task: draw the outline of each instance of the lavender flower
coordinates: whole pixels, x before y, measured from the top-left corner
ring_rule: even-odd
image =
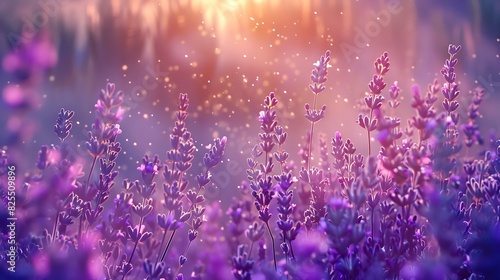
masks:
[[[325,117],[326,105],[322,105],[321,109],[319,110],[316,109],[317,98],[319,94],[326,89],[324,84],[327,80],[326,75],[327,77],[328,72],[330,57],[330,51],[326,51],[324,55],[314,64],[315,67],[312,71],[311,77],[312,83],[308,86],[314,95],[314,99],[312,109],[308,103],[305,104],[306,113],[305,116],[307,120],[311,123],[310,134],[310,138],[308,150],[308,158],[306,163],[308,172],[310,169],[310,165],[312,154],[311,155],[312,149],[311,145],[313,141],[314,131],[314,127],[315,123]]]
[[[273,249],[274,268],[277,270],[276,253],[273,234],[269,225],[269,221],[272,216],[270,206],[271,201],[275,194],[272,183],[272,176],[270,175],[274,168],[273,159],[271,152],[275,145],[274,139],[280,140],[280,138],[273,133],[278,124],[276,120],[276,113],[274,109],[278,102],[272,91],[264,100],[264,111],[260,112],[259,117],[260,127],[263,133],[259,133],[259,137],[261,141],[258,146],[263,150],[259,151],[256,145],[252,152],[252,158],[248,158],[247,162],[250,169],[247,170],[248,177],[250,180],[250,186],[252,189],[252,195],[255,199],[254,204],[258,212],[258,217],[266,226],[270,235]],[[257,159],[263,152],[265,156],[264,163],[260,163],[257,170]]]
[[[168,215],[158,214],[157,218],[160,226],[163,230],[163,236],[160,243],[156,263],[163,262],[172,243],[175,234],[181,227],[184,223],[188,225],[187,238],[188,236],[188,243],[183,253],[179,256],[178,263],[178,267],[175,275],[182,277],[180,270],[188,260],[187,256],[190,246],[199,234],[199,231],[203,223],[203,217],[206,210],[202,205],[206,198],[200,193],[210,181],[211,176],[210,170],[219,164],[222,160],[227,141],[226,137],[214,140],[214,144],[209,147],[209,152],[204,155],[203,162],[206,171],[196,177],[198,184],[197,189],[189,189],[188,185],[189,181],[185,178],[187,171],[191,168],[195,150],[194,141],[186,127],[185,121],[187,118],[187,110],[189,106],[189,99],[187,94],[179,94],[179,101],[178,110],[176,113],[176,121],[170,136],[170,143],[172,147],[167,153],[168,164],[164,164],[165,170],[163,173],[165,181],[163,185],[164,191],[164,207],[168,210]],[[164,246],[168,230],[172,232],[166,246]],[[152,170],[154,174],[154,166]],[[187,198],[187,202],[183,199]]]
[[[413,99],[411,105],[417,111],[417,116],[413,117],[410,121],[410,125],[418,130],[419,134],[419,147],[425,141],[429,139],[432,135],[437,125],[436,118],[436,110],[433,106],[437,99],[437,94],[439,90],[439,86],[436,78],[433,83],[428,85],[428,91],[423,99],[420,94],[419,88],[415,86],[412,88],[413,94]]]
[[[278,206],[278,219],[277,223],[278,227],[281,231],[281,237],[283,241],[280,246],[285,254],[285,258],[288,258],[288,253],[291,253],[292,258],[295,258],[293,252],[292,241],[294,241],[301,227],[301,223],[299,222],[294,225],[292,218],[296,206],[292,202],[293,197],[293,193],[290,188],[294,180],[291,173],[283,173],[279,176],[275,176],[275,178],[278,182],[279,187],[277,200]]]
[[[473,92],[473,96],[467,112],[468,119],[467,123],[462,125],[461,129],[465,137],[464,143],[467,148],[471,148],[472,145],[477,144],[481,145],[485,142],[481,136],[477,122],[477,119],[482,117],[479,111],[479,107],[483,99],[485,94],[484,89],[480,88],[476,88]]]
[[[442,88],[442,92],[445,98],[443,102],[443,106],[447,113],[448,117],[452,120],[455,125],[458,123],[458,114],[453,112],[458,109],[459,105],[458,101],[456,99],[460,93],[456,82],[456,78],[455,67],[458,61],[455,56],[461,48],[461,46],[457,46],[450,44],[448,48],[448,52],[450,56],[449,59],[446,60],[441,72],[446,82]]]
[[[441,89],[441,91],[445,99],[442,104],[446,112],[446,118],[444,123],[442,124],[441,135],[438,135],[439,143],[435,153],[436,161],[435,165],[436,169],[441,171],[445,177],[449,177],[449,173],[454,167],[456,163],[452,156],[460,151],[461,147],[458,143],[458,132],[457,127],[459,119],[459,114],[455,112],[458,109],[459,105],[458,101],[456,100],[460,93],[458,85],[456,81],[455,67],[459,61],[454,57],[462,47],[450,44],[448,50],[450,57],[446,60],[441,72],[445,80],[446,81]]]
[[[143,162],[140,167],[136,169],[140,171],[143,178],[144,183],[150,184],[154,179],[155,175],[157,175],[161,169],[162,165],[158,155],[155,155],[153,160],[151,162],[148,155],[143,156]]]
[[[54,128],[56,134],[60,139],[62,142],[69,134],[70,129],[71,131],[72,125],[71,120],[74,115],[74,111],[64,110],[63,107],[58,115],[58,117],[57,122]]]
[[[375,110],[379,110],[381,108],[384,98],[381,94],[382,90],[386,87],[383,77],[389,70],[390,63],[389,62],[388,53],[386,52],[376,60],[374,64],[377,74],[373,76],[372,80],[369,82],[368,87],[370,90],[370,94],[364,99],[366,107],[369,108],[369,116],[358,115],[358,124],[363,128],[367,130],[368,140],[368,156],[372,155],[371,154],[371,132],[376,129],[377,125],[377,119],[375,119],[373,115]]]
[[[245,248],[242,244],[238,249],[237,255],[232,259],[233,265],[233,274],[236,279],[241,280],[250,280],[251,278],[251,273],[254,262],[252,260],[248,259],[248,255],[245,252]]]

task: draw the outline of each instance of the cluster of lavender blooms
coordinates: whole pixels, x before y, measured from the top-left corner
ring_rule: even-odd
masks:
[[[315,140],[314,129],[316,123],[326,117],[326,106],[316,109],[317,98],[326,88],[330,51],[326,52],[314,66],[311,76],[312,105],[305,104],[305,117],[312,125],[305,137],[306,143],[300,151],[303,165],[297,175],[293,173],[299,167],[292,163],[287,164],[288,154],[284,149],[286,134],[279,125],[273,108],[278,102],[275,94],[271,93],[264,99],[264,108],[259,117],[263,134],[259,134],[261,142],[256,145],[248,159],[247,184],[253,196],[244,191],[242,200],[236,200],[230,211],[232,228],[229,240],[240,242],[230,247],[233,252],[233,274],[236,279],[405,279],[494,279],[500,276],[500,255],[494,249],[500,242],[499,219],[500,142],[492,136],[487,146],[479,130],[479,108],[485,93],[481,88],[474,89],[467,111],[467,122],[461,125],[458,111],[460,91],[456,76],[457,55],[462,47],[449,45],[448,56],[441,71],[444,81],[435,80],[430,83],[424,96],[417,85],[413,87],[411,105],[415,112],[404,127],[395,113],[401,104],[401,90],[395,81],[384,95],[386,84],[384,77],[390,70],[389,54],[384,52],[375,62],[375,74],[368,84],[369,93],[363,100],[364,107],[356,122],[368,132],[367,155],[358,152],[352,140],[342,138],[341,132],[332,131],[331,147],[322,133]],[[379,142],[379,152],[373,156],[372,136]],[[317,140],[319,161],[313,159],[313,148]],[[275,172],[273,159],[280,163],[281,169]],[[259,243],[259,251],[254,253],[252,249],[255,243]],[[435,104],[441,98],[441,107]],[[247,239],[240,238],[245,231]],[[462,144],[468,149],[461,151]],[[279,244],[281,251],[274,248]],[[280,233],[280,239],[273,238]],[[480,148],[473,150],[474,144]]]
[[[384,52],[375,62],[375,73],[368,85],[369,94],[361,101],[364,107],[356,122],[367,133],[368,143],[359,143],[343,138],[341,132],[331,131],[315,135],[316,123],[328,117],[325,105],[317,107],[320,97],[325,95],[330,56],[329,50],[315,64],[311,76],[312,105],[305,104],[305,117],[311,125],[300,152],[302,163],[296,164],[290,158],[290,145],[287,141],[288,133],[278,120],[278,96],[272,93],[265,97],[258,119],[260,126],[259,140],[248,157],[246,175],[229,209],[221,209],[219,204],[206,202],[204,190],[211,182],[211,173],[222,161],[227,142],[226,137],[215,139],[200,162],[201,173],[192,175],[196,146],[187,124],[189,98],[181,93],[164,160],[158,155],[145,155],[136,171],[142,180],[124,179],[120,184],[116,160],[122,150],[119,140],[123,94],[110,83],[101,93],[95,108],[96,118],[89,131],[86,146],[90,156],[82,158],[72,153],[70,136],[74,112],[63,109],[59,112],[54,129],[60,143],[41,147],[33,171],[27,174],[16,193],[18,228],[16,233],[17,273],[6,270],[8,229],[2,226],[0,262],[0,278],[5,279],[437,279],[496,279],[499,275],[500,255],[496,249],[500,244],[500,141],[493,136],[487,141],[480,135],[480,108],[485,90],[474,89],[465,117],[459,115],[460,88],[456,73],[460,46],[449,45],[447,58],[441,71],[443,79],[431,81],[424,95],[416,85],[411,90],[411,107],[415,112],[404,128],[396,113],[401,104],[402,90],[395,81],[386,92],[385,76],[390,70],[389,54]],[[0,154],[0,196],[7,202],[7,166],[14,164],[5,151]],[[1,204],[0,211],[2,219],[7,216],[7,204]],[[366,145],[368,154],[360,153],[356,146]]]
[[[171,148],[166,153],[166,158],[163,162],[158,155],[152,157],[145,155],[137,172],[141,175],[143,181],[126,179],[120,184],[116,184],[119,173],[116,169],[116,161],[122,149],[118,137],[122,131],[119,124],[125,111],[121,106],[124,92],[116,90],[114,84],[109,83],[101,92],[95,107],[96,118],[91,127],[85,147],[90,158],[81,158],[74,150],[67,138],[71,134],[73,111],[61,109],[53,129],[60,142],[56,145],[45,145],[40,148],[34,170],[28,174],[16,192],[16,210],[18,221],[16,235],[16,268],[14,272],[6,269],[9,235],[6,227],[2,225],[0,279],[136,279],[183,279],[182,267],[192,258],[190,268],[192,278],[200,278],[204,271],[202,263],[197,263],[189,250],[199,237],[201,228],[207,219],[204,190],[211,180],[211,171],[222,162],[227,141],[226,137],[215,139],[202,159],[203,171],[195,177],[196,186],[190,186],[191,169],[196,148],[192,137],[186,125],[189,103],[188,94],[180,94],[176,118],[169,140]],[[2,197],[1,217],[7,217],[7,191],[6,171],[9,166],[15,165],[6,152],[2,151],[0,193]],[[212,219],[218,215],[217,206],[211,206],[208,210]],[[87,175],[83,174],[89,161]],[[163,170],[161,178],[155,177]]]

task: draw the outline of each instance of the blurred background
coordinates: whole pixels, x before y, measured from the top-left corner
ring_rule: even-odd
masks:
[[[297,153],[309,126],[304,116],[304,103],[313,101],[313,95],[308,89],[312,66],[327,49],[333,51],[326,91],[319,96],[318,105],[327,104],[326,118],[317,125],[329,140],[337,129],[346,137],[351,138],[360,151],[366,151],[365,131],[355,123],[359,112],[358,103],[365,95],[368,83],[374,72],[373,61],[385,51],[389,52],[391,70],[386,76],[387,85],[397,81],[403,92],[403,103],[396,111],[404,124],[414,111],[409,105],[411,85],[419,84],[423,93],[434,78],[444,83],[439,72],[447,56],[447,48],[450,43],[462,45],[457,73],[461,86],[462,119],[471,96],[471,91],[477,86],[484,87],[487,95],[482,108],[484,118],[479,122],[484,135],[500,128],[498,109],[500,90],[500,2],[496,0],[441,1],[423,0],[316,0],[10,0],[0,1],[0,85],[2,97],[0,106],[0,147],[6,148],[26,171],[34,168],[38,149],[44,144],[59,143],[52,130],[60,107],[75,111],[71,141],[77,146],[85,143],[88,127],[94,119],[93,107],[100,91],[110,81],[125,93],[125,106],[129,110],[121,125],[123,132],[119,137],[125,152],[119,157],[123,177],[138,179],[141,173],[135,170],[144,154],[159,154],[162,160],[170,147],[168,139],[179,93],[188,92],[191,102],[188,127],[196,141],[198,161],[214,137],[227,136],[229,141],[226,162],[214,175],[211,199],[222,200],[221,192],[234,189],[245,178],[246,158],[250,150],[258,141],[259,124],[257,119],[264,97],[270,92],[275,92],[279,101],[278,112],[280,122],[290,134],[285,147],[297,162],[301,161]],[[81,147],[76,152],[88,157]],[[193,174],[199,173],[196,165]]]

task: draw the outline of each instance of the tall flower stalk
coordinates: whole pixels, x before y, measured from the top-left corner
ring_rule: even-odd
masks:
[[[61,142],[61,147],[58,149],[63,150],[65,145],[64,141],[69,135],[72,125],[71,121],[74,115],[74,111],[64,110],[66,109],[61,109],[58,116],[54,130]],[[49,163],[48,159],[51,152],[51,149],[44,145],[40,150],[39,155],[39,160],[36,166],[41,170],[45,169]],[[62,211],[61,207],[57,207],[56,212],[54,224],[52,232],[52,243],[56,239],[57,233],[57,228],[59,221],[59,217]],[[60,203],[55,203],[61,205],[66,198],[59,197]],[[79,211],[74,211],[75,216],[81,215],[81,210]],[[63,216],[64,217],[71,217],[69,216]]]
[[[324,118],[324,114],[326,109],[326,105],[322,105],[321,109],[317,111],[317,100],[319,93],[323,92],[326,88],[324,84],[327,80],[328,68],[332,66],[329,65],[330,59],[330,51],[326,51],[325,55],[321,56],[319,60],[314,64],[315,68],[312,70],[311,77],[312,82],[309,86],[309,89],[313,92],[314,98],[312,106],[312,109],[308,102],[305,105],[306,112],[305,117],[310,123],[310,129],[309,133],[310,135],[308,143],[307,156],[307,171],[309,172],[311,167],[312,153],[312,146],[314,133],[315,123]]]
[[[272,151],[275,146],[274,137],[274,131],[278,124],[276,118],[276,113],[274,109],[278,102],[274,93],[270,93],[264,100],[264,110],[259,113],[259,120],[262,133],[258,133],[261,141],[258,146],[256,145],[252,152],[252,157],[247,159],[248,168],[247,173],[250,180],[250,186],[252,190],[252,195],[255,200],[254,204],[258,212],[258,217],[266,226],[272,242],[274,266],[275,270],[277,269],[275,242],[273,234],[269,225],[269,222],[272,216],[270,208],[271,199],[275,196],[275,190],[273,190],[272,178],[271,174],[274,167]],[[264,163],[258,163],[257,159],[263,152],[265,156]]]
[[[165,169],[163,173],[165,181],[163,185],[164,191],[164,201],[163,205],[168,211],[167,215],[159,214],[157,218],[160,225],[164,231],[163,237],[160,246],[157,261],[163,261],[173,240],[176,232],[184,222],[186,222],[191,216],[190,211],[184,211],[183,205],[183,201],[189,182],[183,176],[192,167],[193,154],[195,149],[193,140],[190,133],[186,127],[187,111],[189,104],[189,100],[187,94],[181,93],[179,97],[178,111],[176,113],[176,120],[170,136],[170,143],[172,148],[167,152],[167,164],[164,165]],[[172,231],[167,244],[163,250],[163,247],[167,231]],[[160,252],[163,252],[160,259]]]
[[[198,235],[203,222],[203,217],[206,209],[203,205],[205,198],[203,194],[200,194],[211,181],[211,170],[219,164],[221,163],[227,143],[227,138],[225,137],[215,139],[213,144],[209,146],[209,151],[204,155],[203,162],[205,170],[200,174],[196,176],[198,185],[195,192],[195,190],[191,189],[187,191],[185,196],[188,200],[191,221],[188,225],[188,243],[183,253],[179,258],[179,266],[175,274],[178,275],[181,268],[187,260],[187,254],[191,245]]]
[[[304,223],[307,229],[311,229],[314,224],[318,224],[320,219],[326,215],[325,188],[329,183],[327,179],[323,175],[323,170],[311,166],[312,158],[312,144],[314,141],[314,133],[315,125],[317,122],[325,117],[326,105],[322,105],[320,110],[317,109],[317,103],[318,95],[326,89],[324,84],[327,80],[327,77],[330,59],[330,51],[326,51],[314,65],[311,75],[312,84],[308,85],[314,96],[312,108],[308,102],[305,105],[306,112],[305,117],[310,123],[310,127],[307,144],[308,145],[305,156],[306,160],[306,167],[300,171],[300,179],[310,186],[311,190],[309,200],[309,209],[304,212]]]
[[[163,234],[156,259],[156,266],[163,262],[173,242],[175,234],[182,224],[188,225],[188,243],[183,253],[179,256],[178,267],[175,273],[176,277],[180,277],[179,271],[187,261],[187,254],[192,243],[197,238],[200,229],[203,223],[203,217],[206,210],[202,203],[205,201],[205,196],[201,193],[211,181],[211,170],[221,163],[227,142],[227,138],[225,137],[215,139],[213,144],[209,148],[203,159],[204,172],[196,176],[197,188],[189,189],[189,182],[187,178],[187,172],[191,169],[195,150],[194,140],[191,134],[186,127],[186,120],[188,116],[187,110],[189,106],[189,99],[187,94],[181,93],[179,96],[178,110],[175,115],[176,119],[174,126],[170,135],[170,143],[172,147],[167,153],[167,162],[164,166],[165,169],[163,173],[165,181],[163,185],[164,193],[164,200],[163,205],[167,211],[167,214],[158,214],[157,219],[159,227],[163,230]],[[169,230],[171,233],[166,246],[165,243],[166,237]]]
[[[368,96],[364,98],[365,103],[369,111],[369,116],[358,115],[358,124],[363,128],[367,130],[368,148],[368,156],[371,156],[371,132],[377,128],[377,120],[374,115],[374,111],[380,109],[382,105],[384,98],[381,94],[382,90],[386,87],[383,77],[389,70],[390,63],[389,62],[388,53],[384,52],[374,63],[376,73],[371,80],[368,85],[370,92]]]
[[[435,151],[435,169],[441,171],[442,179],[445,179],[449,177],[450,173],[456,166],[456,160],[452,157],[459,152],[461,148],[461,146],[458,142],[459,133],[457,128],[459,120],[459,115],[457,111],[459,107],[459,103],[457,99],[460,93],[458,84],[456,81],[456,75],[455,68],[458,62],[456,58],[457,53],[460,51],[461,47],[450,44],[448,50],[449,58],[445,60],[445,62],[441,72],[445,81],[441,89],[441,91],[444,97],[442,104],[445,111],[445,120],[441,130],[442,134],[437,135],[439,141]]]
[[[113,161],[115,160],[118,153],[121,149],[116,141],[117,135],[121,133],[120,127],[118,124],[122,119],[125,110],[120,106],[123,101],[124,92],[120,91],[115,91],[115,84],[108,83],[105,90],[101,90],[98,101],[95,105],[96,118],[91,131],[88,132],[89,139],[86,143],[87,150],[92,155],[92,163],[85,184],[77,192],[78,196],[83,200],[84,204],[83,214],[80,216],[80,220],[78,232],[78,238],[81,239],[81,235],[84,224],[92,216],[96,217],[101,211],[98,210],[98,205],[105,201],[96,200],[96,210],[91,210],[91,201],[97,193],[90,188],[93,171],[98,159],[102,157],[107,157],[104,163],[108,163],[114,167]],[[102,191],[106,192],[109,190],[107,184]],[[108,176],[116,177],[117,173]],[[101,192],[101,198],[106,197]]]
[[[282,250],[285,254],[285,258],[288,264],[289,253],[294,260],[295,258],[292,245],[292,242],[296,237],[301,226],[301,222],[296,222],[295,226],[292,217],[296,207],[297,206],[292,202],[293,198],[293,192],[291,188],[292,184],[297,181],[292,175],[291,171],[286,170],[286,165],[289,155],[283,148],[283,144],[285,143],[288,134],[284,132],[284,128],[279,125],[275,127],[274,141],[278,144],[278,150],[274,153],[274,157],[279,164],[280,164],[281,174],[273,177],[278,183],[277,193],[278,213],[278,218],[277,223],[278,227],[281,231],[282,242],[280,246]]]
[[[483,88],[477,87],[479,88],[474,89],[472,99],[467,111],[467,122],[461,126],[461,130],[465,136],[464,143],[467,149],[466,151],[469,155],[469,151],[474,144],[482,145],[484,142],[479,130],[479,125],[477,124],[477,120],[482,117],[481,113],[479,112],[479,108],[482,101],[485,95],[485,92]]]

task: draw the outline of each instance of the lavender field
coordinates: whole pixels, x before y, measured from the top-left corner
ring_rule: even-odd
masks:
[[[476,1],[388,0],[143,0],[9,0],[0,2],[0,198],[0,279],[149,279],[314,279],[500,279],[500,13],[500,2],[493,0]]]

